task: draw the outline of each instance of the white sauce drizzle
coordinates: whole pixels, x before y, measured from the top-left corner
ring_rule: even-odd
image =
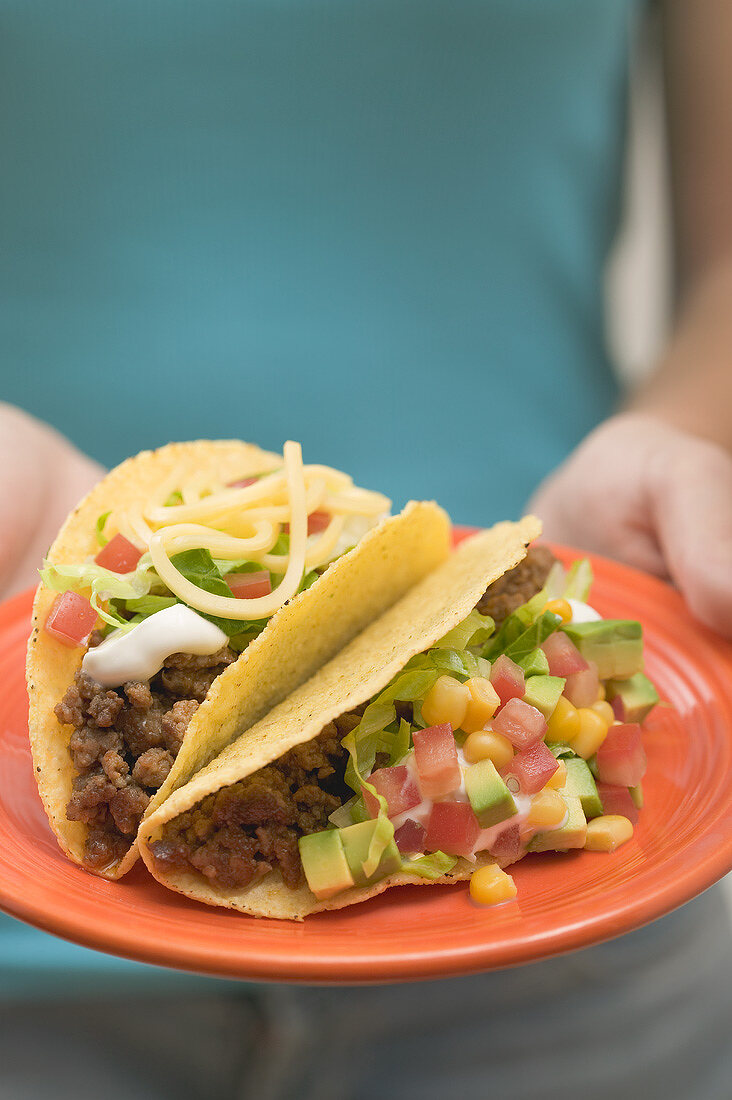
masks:
[[[227,635],[218,627],[183,604],[176,604],[153,614],[128,631],[115,631],[98,646],[88,650],[82,661],[82,671],[103,686],[116,687],[131,681],[148,680],[159,671],[167,657],[174,653],[181,652],[200,656],[213,654],[227,644]]]
[[[495,826],[482,830],[477,839],[472,855],[466,858],[475,861],[477,853],[489,849],[504,830],[516,824],[521,825],[526,820],[532,801],[530,796],[511,792],[518,812]],[[419,804],[391,818],[395,831],[410,818],[426,827],[434,803],[432,799],[423,799]],[[461,784],[450,796],[448,801],[469,802],[465,787],[464,776],[466,768],[470,766],[464,755],[462,748],[457,745],[457,752],[461,773]],[[398,763],[406,766],[414,782],[419,786],[413,750]]]
[[[569,599],[567,600],[572,610],[572,623],[578,623],[600,621],[601,617],[596,610],[586,603],[575,599]]]

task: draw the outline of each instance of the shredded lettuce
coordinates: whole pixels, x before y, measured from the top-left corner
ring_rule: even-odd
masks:
[[[231,597],[232,593],[208,550],[200,548],[185,551],[173,556],[171,562],[185,578],[202,590],[217,595]],[[231,637],[263,628],[264,620],[248,620],[232,619],[211,615],[199,611],[198,613],[213,623]]]
[[[125,574],[119,574],[103,568],[92,561],[79,565],[46,564],[40,572],[41,579],[47,587],[62,592],[70,590],[81,593],[90,592],[89,598],[92,606],[107,624],[125,630],[131,628],[133,624],[128,622],[111,608],[107,610],[100,605],[109,600],[134,600],[146,596],[154,585],[160,583],[149,555],[145,553],[140,559],[135,570]]]
[[[262,631],[266,625],[264,621],[259,624],[257,629],[253,629],[241,632],[240,634],[229,636],[228,644],[230,648],[239,653],[243,652],[247,647]],[[258,624],[248,624],[253,627]]]
[[[393,766],[399,763],[408,753],[410,749],[411,739],[411,728],[409,722],[401,718],[397,732],[394,738],[389,760],[389,766]]]
[[[547,742],[546,746],[555,757],[557,759],[567,759],[576,757],[578,755],[567,743],[561,742]]]
[[[231,560],[212,558],[213,564],[222,576],[232,573],[240,573],[261,572],[265,571],[261,562],[254,561],[250,559],[241,559]]]
[[[551,612],[545,612],[535,620],[533,624],[510,645],[506,648],[505,653],[510,659],[516,662],[526,657],[535,650],[553,633],[562,625],[561,618]]]
[[[366,739],[380,732],[396,718],[395,708],[390,703],[383,703],[378,698],[366,708],[357,729],[360,737]]]
[[[298,589],[298,593],[308,589],[319,579],[320,573],[316,570],[312,570],[305,573]]]
[[[457,679],[462,680],[467,676],[462,654],[455,649],[443,648],[436,648],[431,650],[425,655],[428,662],[442,674],[449,674],[453,676]]]
[[[121,603],[126,611],[143,617],[147,617],[178,602],[175,596],[166,596],[150,594],[139,598],[127,599],[123,601],[113,601],[116,603]]]
[[[402,869],[405,873],[412,874],[431,879],[437,879],[448,873],[456,865],[457,858],[440,851],[421,856],[415,859],[402,859]]]
[[[575,599],[583,602],[587,601],[593,581],[593,574],[591,565],[588,559],[582,559],[574,562],[567,575],[563,595],[564,599]]]
[[[579,559],[574,562],[567,572],[558,561],[554,563],[547,578],[543,591],[547,600],[554,598],[576,599],[586,603],[593,581],[593,574],[590,562],[586,559]]]
[[[109,511],[99,516],[95,525],[95,536],[98,543],[102,548],[106,545],[109,540],[104,534],[104,528],[111,512]]]
[[[463,620],[436,643],[436,648],[451,649],[463,651],[470,646],[476,646],[484,644],[496,628],[494,621],[491,617],[483,615],[474,609]]]
[[[342,828],[365,821],[369,819],[369,815],[366,809],[362,796],[355,794],[352,798],[332,812],[329,818],[329,822],[338,828]]]
[[[394,836],[394,827],[388,816],[388,805],[386,800],[364,776],[364,772],[370,771],[373,766],[373,761],[370,767],[366,768],[359,756],[359,749],[354,730],[343,739],[342,744],[349,753],[349,766],[359,787],[354,789],[358,792],[362,789],[366,789],[378,800],[379,808],[376,826],[369,847],[367,857],[363,862],[363,873],[368,877],[374,874],[379,865],[383,853]]]
[[[289,554],[290,546],[290,536],[288,532],[281,532],[278,537],[270,552],[271,554],[284,556]]]
[[[408,669],[395,678],[391,683],[378,697],[379,703],[384,704],[400,701],[409,702],[419,698],[423,698],[433,685],[438,677],[438,672],[435,668],[430,670]]]
[[[536,596],[506,618],[497,635],[489,640],[488,644],[484,647],[482,655],[492,662],[501,654],[506,654],[515,660],[528,654],[539,645],[540,641],[535,640],[530,644],[532,638],[540,638],[541,642],[561,624],[561,617],[543,611],[546,602],[542,597],[542,601],[536,601]],[[543,624],[534,629],[538,621]]]

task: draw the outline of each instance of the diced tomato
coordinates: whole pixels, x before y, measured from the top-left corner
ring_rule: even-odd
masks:
[[[323,532],[328,526],[332,518],[332,514],[322,511],[314,511],[308,515],[307,530],[308,536]],[[283,531],[288,534],[290,530],[289,522],[283,525]]]
[[[379,794],[386,799],[389,817],[393,817],[418,805],[422,800],[418,787],[409,770],[404,764],[375,770],[368,779]],[[372,819],[378,816],[379,807],[378,799],[367,789],[363,788],[364,803]]]
[[[45,631],[69,648],[86,644],[97,620],[97,613],[86,598],[72,591],[68,591],[56,597],[45,623]]]
[[[549,671],[552,676],[567,677],[573,674],[588,669],[588,664],[569,637],[561,631],[557,631],[546,639],[541,647],[547,658],[549,665]]]
[[[492,720],[491,724],[493,729],[508,738],[515,747],[521,749],[544,737],[547,729],[546,720],[541,712],[521,699],[514,698],[499,710]]]
[[[135,569],[142,553],[138,548],[122,535],[118,533],[111,538],[95,557],[95,562],[104,568],[120,574],[130,572]]]
[[[622,723],[625,723],[625,706],[621,695],[616,695],[610,702],[616,719]]]
[[[325,530],[330,523],[332,518],[331,514],[323,511],[316,511],[308,515],[308,535],[319,533]]]
[[[533,794],[542,789],[558,768],[558,762],[542,740],[537,740],[524,749],[515,754],[509,765],[505,769],[504,778],[509,774],[515,776],[519,783],[523,794]]]
[[[425,848],[426,828],[422,825],[409,817],[394,833],[394,840],[400,852],[404,854],[412,854],[424,852]]]
[[[626,787],[609,784],[597,781],[597,789],[602,805],[604,815],[620,815],[626,817],[635,825],[639,819],[639,811]]]
[[[224,578],[234,597],[244,599],[252,599],[271,594],[272,589],[269,571],[258,571],[256,572],[227,574]]]
[[[606,737],[596,754],[598,778],[601,782],[626,787],[637,786],[641,781],[646,769],[646,756],[643,748],[640,726],[634,722],[610,726]]]
[[[490,849],[490,853],[496,860],[501,862],[515,860],[521,852],[522,845],[519,824],[513,823],[502,830],[492,843]]]
[[[438,802],[433,805],[428,822],[425,840],[425,850],[433,852],[438,851],[460,856],[468,856],[472,854],[481,829],[477,819],[469,803],[463,802]]]
[[[514,698],[522,698],[525,693],[525,680],[523,671],[518,665],[505,655],[500,655],[493,664],[490,673],[490,680],[503,705]]]
[[[227,487],[234,488],[246,488],[260,479],[256,477],[247,477],[242,479],[237,480],[227,483]]]
[[[593,662],[588,662],[588,668],[571,674],[567,677],[563,693],[575,707],[591,707],[598,697],[599,689],[599,679],[597,665]]]
[[[457,749],[451,726],[447,723],[422,730],[415,730],[413,737],[419,787],[425,799],[435,799],[444,797],[454,792],[460,785],[462,778],[457,753]]]

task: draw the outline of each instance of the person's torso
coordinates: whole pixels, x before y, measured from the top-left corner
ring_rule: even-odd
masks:
[[[2,229],[0,317],[5,362],[3,396],[49,419],[106,464],[171,438],[239,436],[275,449],[289,436],[303,441],[306,458],[337,464],[396,498],[435,496],[463,522],[484,522],[516,511],[534,484],[607,410],[615,392],[604,357],[601,305],[602,266],[615,220],[630,0],[221,0],[203,5],[141,2],[49,5],[41,0],[4,1],[5,52],[0,142],[6,152],[0,185]]]

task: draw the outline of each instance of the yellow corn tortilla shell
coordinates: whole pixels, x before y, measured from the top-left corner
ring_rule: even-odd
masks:
[[[403,512],[368,532],[355,548],[340,558],[309,588],[280,609],[236,661],[218,677],[190,723],[172,771],[148,807],[149,813],[240,733],[261,718],[331,658],[360,631],[447,557],[451,548],[449,517],[433,502],[411,502]],[[110,472],[71,513],[50,550],[47,561],[57,564],[77,563],[98,552],[94,527],[100,514],[145,501],[170,475],[179,474],[182,483],[200,472],[227,481],[282,467],[282,457],[238,441],[200,441],[174,444],[131,458]],[[76,771],[67,750],[73,727],[60,725],[53,710],[72,682],[85,650],[65,647],[42,629],[57,593],[41,585],[36,593],[27,661],[30,742],[38,787],[50,824],[65,854],[81,865],[88,826],[65,817]],[[112,880],[124,874],[137,860],[137,846],[132,842],[124,859],[101,873]]]
[[[362,704],[380,692],[414,655],[424,652],[467,616],[490,584],[523,560],[528,544],[542,532],[538,519],[529,515],[518,523],[502,523],[463,542],[447,561],[436,568],[289,697],[237,739],[191,781],[179,789],[142,823],[139,836],[140,850],[146,864],[159,882],[196,900],[263,917],[299,919],[319,910],[340,908],[369,898],[396,884],[429,884],[430,880],[400,872],[367,887],[351,889],[325,901],[318,901],[305,885],[294,891],[285,886],[278,872],[271,872],[249,888],[220,889],[195,872],[161,871],[153,859],[149,844],[161,837],[164,825],[214,792],[249,776],[296,746],[315,738],[330,721]],[[461,859],[452,871],[437,882],[450,882],[470,876],[476,864]],[[483,855],[477,865],[491,861]]]

